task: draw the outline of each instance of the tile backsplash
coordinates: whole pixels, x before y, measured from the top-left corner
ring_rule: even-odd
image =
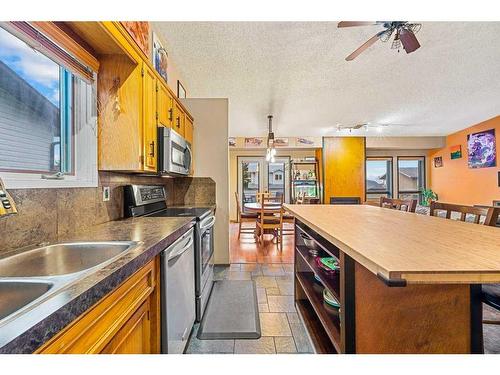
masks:
[[[123,200],[123,189],[126,184],[160,184],[165,186],[168,205],[215,205],[215,183],[211,178],[187,177],[165,178],[106,172],[99,172],[99,186],[95,188],[28,189],[15,189],[9,190],[17,206],[18,214],[0,219],[0,252],[49,241],[54,241],[70,234],[86,230],[93,226],[106,222],[123,218],[124,213]],[[105,203],[102,198],[104,186],[109,186],[111,191],[111,199]]]

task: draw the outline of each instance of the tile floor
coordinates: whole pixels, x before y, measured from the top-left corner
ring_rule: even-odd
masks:
[[[293,264],[232,264],[228,267],[217,266],[215,270],[215,280],[254,280],[256,284],[261,326],[262,338],[255,340],[199,340],[196,336],[199,325],[195,325],[187,350],[187,354],[274,354],[297,353],[312,353],[312,349],[303,326],[294,308],[293,291]]]
[[[293,295],[293,264],[251,264],[232,264],[228,267],[216,266],[215,275],[217,280],[229,279],[236,280],[254,280],[256,283],[262,333],[262,337],[257,340],[198,340],[196,336],[199,324],[195,325],[187,350],[187,354],[271,354],[294,353],[312,353],[312,349],[303,326],[294,308]],[[484,324],[484,345],[486,354],[500,354],[500,325]],[[484,318],[500,321],[500,313],[483,304]]]

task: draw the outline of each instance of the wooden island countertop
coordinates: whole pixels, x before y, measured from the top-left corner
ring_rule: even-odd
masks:
[[[500,232],[498,228],[450,220],[366,205],[295,205],[285,204],[285,209],[357,262],[386,281],[402,281],[409,284],[455,284],[500,283]]]

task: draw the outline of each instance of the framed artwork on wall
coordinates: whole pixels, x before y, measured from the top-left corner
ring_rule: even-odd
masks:
[[[167,71],[168,65],[168,54],[166,50],[163,46],[156,33],[153,32],[152,37],[153,42],[153,46],[152,50],[153,54],[152,59],[156,70],[164,80],[168,83],[168,75]]]
[[[452,160],[461,158],[462,156],[462,154],[461,145],[450,146],[450,156]]]
[[[274,145],[277,147],[287,147],[289,144],[289,138],[279,137],[274,139]]]
[[[121,23],[123,26],[134,40],[141,50],[149,57],[150,55],[150,27],[149,22],[145,21],[122,21]]]
[[[264,144],[264,138],[254,137],[246,137],[244,143],[245,147],[253,148],[256,147],[262,147]]]
[[[469,168],[479,168],[496,167],[496,151],[495,128],[480,132],[469,134],[467,138],[468,156],[468,162]]]
[[[184,87],[178,79],[177,81],[177,97],[180,98],[186,98],[187,96],[186,91]]]
[[[434,160],[434,167],[437,168],[443,167],[443,160],[441,156],[437,157],[435,157]]]

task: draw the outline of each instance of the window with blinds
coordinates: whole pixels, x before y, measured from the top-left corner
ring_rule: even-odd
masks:
[[[0,27],[0,171],[49,174],[59,173],[69,175],[74,174],[74,161],[75,157],[74,140],[75,85],[89,85],[92,77],[87,68],[81,66],[69,55],[49,40],[38,33],[28,23],[10,23],[8,30]]]

